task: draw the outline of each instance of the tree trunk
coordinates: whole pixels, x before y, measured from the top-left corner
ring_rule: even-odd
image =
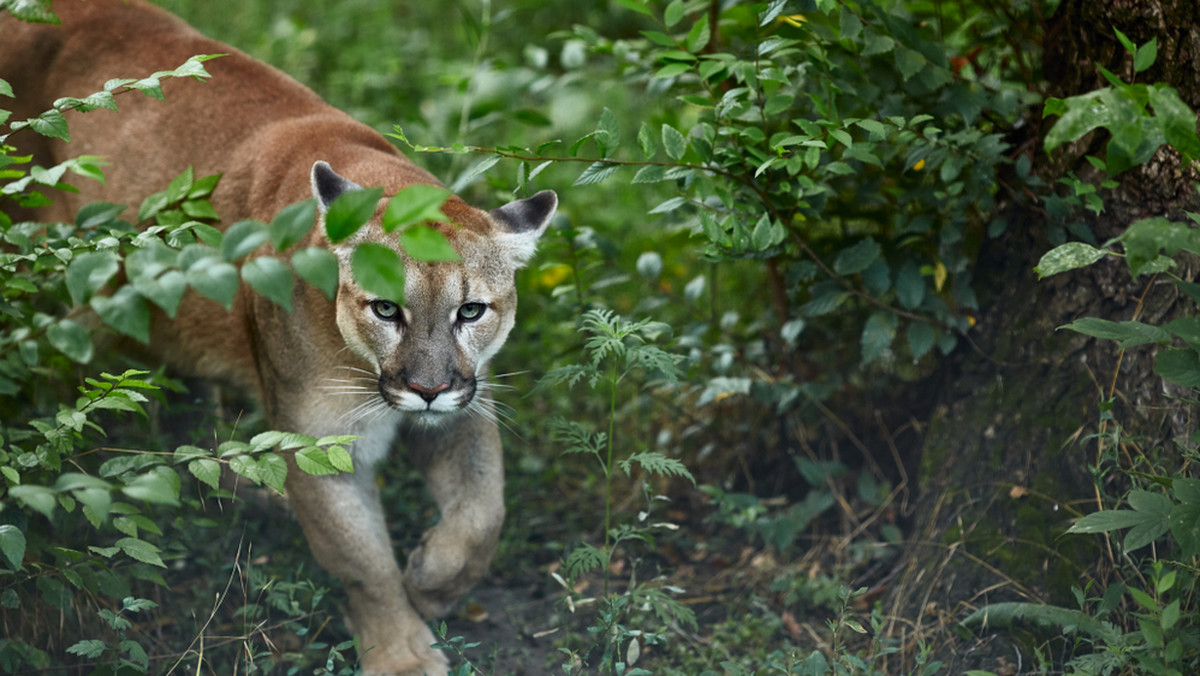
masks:
[[[1172,440],[1193,431],[1182,405],[1164,398],[1164,384],[1152,371],[1153,351],[1145,346],[1121,354],[1115,343],[1055,329],[1082,316],[1160,323],[1191,303],[1180,302],[1173,285],[1131,278],[1124,263],[1110,259],[1084,269],[1038,281],[1032,268],[1049,248],[1047,215],[1037,206],[1011,202],[1001,208],[1009,223],[1003,236],[989,242],[981,253],[976,286],[986,311],[971,335],[978,349],[961,349],[928,426],[921,452],[917,520],[899,572],[891,581],[886,609],[894,617],[915,618],[916,625],[904,628],[919,637],[941,634],[937,652],[952,672],[1035,663],[1002,635],[987,632],[967,642],[940,633],[956,625],[967,612],[989,603],[1017,600],[1046,602],[1075,607],[1070,590],[1092,578],[1106,582],[1111,554],[1096,537],[1063,534],[1074,517],[1097,510],[1099,489],[1120,489],[1118,472],[1096,481],[1088,468],[1097,464],[1098,444],[1088,436],[1099,431],[1099,402],[1113,398],[1113,420],[1140,441],[1121,449],[1131,453],[1161,445],[1173,454]],[[1136,81],[1170,83],[1193,108],[1200,106],[1200,12],[1193,0],[1139,0],[1118,3],[1064,0],[1046,26],[1043,70],[1047,96],[1067,97],[1107,86],[1095,66],[1102,65],[1130,81],[1133,62],[1113,33],[1114,25],[1138,45],[1157,38],[1158,61]],[[1152,216],[1182,217],[1181,210],[1198,208],[1192,171],[1182,172],[1177,154],[1161,149],[1150,161],[1117,177],[1120,186],[1106,194],[1104,213],[1087,221],[1100,243],[1121,232],[1131,221]],[[1050,185],[1070,171],[1094,184],[1101,180],[1083,156],[1102,156],[1108,132],[1096,132],[1048,157],[1040,142],[1054,117],[1041,126],[1041,108],[1029,112],[1030,143],[1023,145],[1037,173]],[[1186,260],[1175,272],[1190,280],[1195,266]]]

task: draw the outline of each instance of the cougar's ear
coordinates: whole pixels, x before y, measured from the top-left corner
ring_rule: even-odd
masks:
[[[544,190],[528,198],[512,202],[488,212],[499,226],[499,239],[517,267],[525,265],[535,252],[537,241],[547,228],[556,210],[558,202],[556,194],[549,190]]]
[[[348,191],[362,189],[361,186],[339,175],[325,161],[316,161],[312,167],[310,177],[313,195],[316,200],[321,213],[325,213],[332,202],[339,196]]]

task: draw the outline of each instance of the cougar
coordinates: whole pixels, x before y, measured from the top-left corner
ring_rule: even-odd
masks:
[[[230,311],[189,290],[173,321],[160,311],[152,317],[150,353],[181,373],[225,381],[257,395],[271,428],[311,435],[353,434],[354,473],[314,477],[299,470],[290,456],[285,493],[318,563],[342,580],[347,593],[347,621],[360,642],[360,662],[366,674],[445,674],[449,668],[424,620],[439,616],[481,576],[493,556],[504,516],[501,443],[488,389],[488,365],[513,328],[516,305],[514,273],[530,259],[558,204],[549,190],[485,212],[451,196],[441,209],[450,222],[431,222],[456,250],[460,261],[431,263],[412,260],[380,223],[383,201],[372,220],[347,242],[330,243],[323,226],[323,213],[341,193],[382,185],[387,196],[413,184],[438,184],[378,133],[332,107],[290,77],[230,47],[208,39],[172,15],[141,0],[61,0],[54,5],[62,26],[25,24],[0,13],[0,75],[15,91],[13,121],[36,116],[61,96],[87,96],[113,77],[138,77],[174,68],[195,54],[227,54],[207,63],[211,81],[164,80],[165,102],[133,94],[120,99],[120,110],[70,114],[70,143],[23,132],[9,141],[44,167],[84,154],[109,160],[105,184],[90,182],[35,211],[38,221],[71,221],[79,206],[95,200],[137,204],[184,170],[223,175],[211,202],[227,224],[244,219],[270,220],[282,207],[315,196],[318,222],[300,246],[323,246],[337,255],[341,271],[334,300],[308,284],[296,284],[290,313],[242,285]],[[424,475],[441,516],[400,568],[387,532],[374,472],[399,439]],[[349,266],[353,247],[366,242],[386,245],[400,253],[406,279],[403,305],[368,293],[356,283]],[[279,255],[266,244],[254,256]]]

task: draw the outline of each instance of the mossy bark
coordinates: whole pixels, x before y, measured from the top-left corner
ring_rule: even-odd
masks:
[[[901,569],[891,582],[887,611],[912,623],[904,629],[927,639],[936,634],[936,652],[954,674],[972,668],[996,669],[999,660],[1018,660],[1006,637],[986,633],[964,641],[948,633],[966,613],[988,603],[1022,599],[1074,606],[1070,587],[1105,579],[1110,552],[1099,538],[1064,534],[1074,517],[1096,510],[1099,493],[1119,490],[1117,473],[1097,478],[1089,468],[1097,463],[1100,402],[1112,398],[1114,419],[1134,441],[1117,450],[1133,454],[1156,447],[1171,454],[1173,439],[1194,431],[1188,413],[1152,371],[1153,349],[1136,347],[1123,355],[1115,344],[1056,329],[1084,316],[1158,323],[1191,306],[1170,285],[1145,278],[1132,280],[1124,263],[1108,260],[1092,267],[1039,281],[1032,269],[1050,246],[1039,207],[1014,203],[1004,207],[1009,226],[1003,236],[988,243],[981,254],[976,285],[986,308],[971,336],[975,344],[959,350],[928,425],[919,462],[920,491],[914,526]],[[1159,61],[1137,81],[1170,83],[1193,108],[1200,104],[1200,10],[1192,0],[1098,3],[1091,0],[1064,0],[1046,26],[1045,72],[1047,96],[1066,97],[1105,86],[1096,64],[1129,78],[1132,64],[1112,31],[1115,26],[1139,44],[1158,39]],[[1120,233],[1131,221],[1152,216],[1182,217],[1182,209],[1197,210],[1194,176],[1171,150],[1160,150],[1150,162],[1117,176],[1120,186],[1106,197],[1104,213],[1088,222],[1100,242]],[[1036,170],[1049,185],[1069,172],[1099,182],[1084,155],[1103,156],[1105,132],[1097,132],[1049,157],[1041,149],[1041,113],[1030,110],[1026,148]],[[1192,262],[1185,260],[1175,272],[1192,279]]]

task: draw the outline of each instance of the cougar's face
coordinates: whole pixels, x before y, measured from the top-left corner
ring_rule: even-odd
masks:
[[[351,425],[376,418],[384,411],[396,410],[425,423],[437,423],[465,411],[493,417],[486,385],[488,362],[499,350],[513,326],[516,306],[514,273],[532,257],[538,239],[547,228],[558,204],[555,194],[547,190],[484,213],[451,196],[440,209],[452,222],[437,225],[462,260],[451,263],[429,263],[410,260],[402,250],[397,233],[385,234],[378,218],[386,206],[382,201],[374,219],[348,241],[331,246],[340,263],[335,321],[348,351],[358,357],[363,366],[341,365],[350,372],[331,386],[334,392],[360,396],[364,399],[349,411]],[[354,247],[368,241],[394,248],[404,262],[405,296],[403,303],[371,295],[354,281],[351,264]],[[340,194],[361,189],[359,184],[336,173],[328,163],[317,161],[310,173],[313,194],[322,217]]]
[[[455,263],[424,263],[405,260],[405,299],[403,305],[370,295],[355,283],[349,269],[343,271],[337,299],[337,324],[349,349],[367,364],[381,401],[393,409],[416,415],[418,420],[434,422],[445,416],[482,407],[486,399],[487,364],[504,343],[514,323],[516,296],[513,281],[515,266],[490,254],[488,243],[480,238],[461,236],[458,248],[463,261]]]

